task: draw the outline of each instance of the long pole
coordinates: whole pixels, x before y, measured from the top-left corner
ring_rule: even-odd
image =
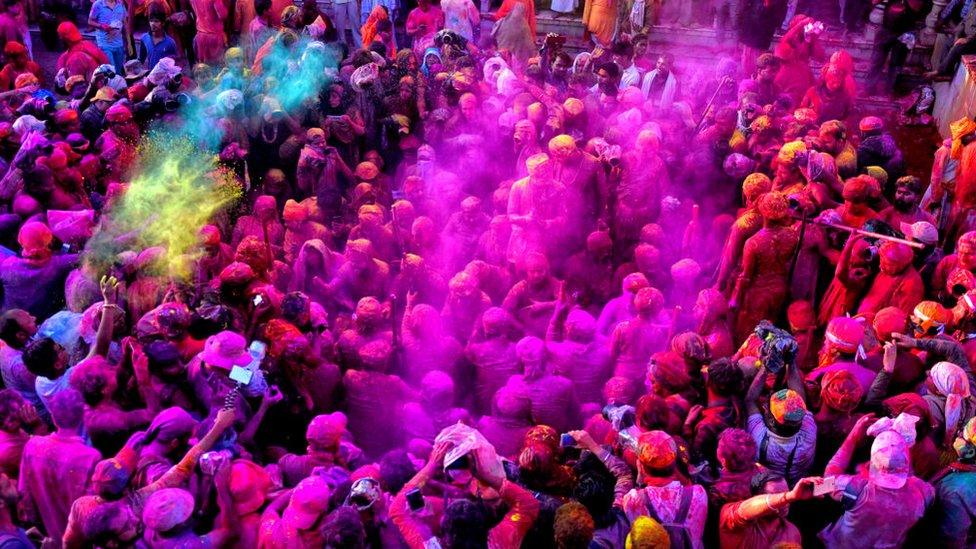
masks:
[[[830,223],[814,219],[807,222],[822,226],[868,237],[904,244],[911,247],[919,249],[923,249],[925,245],[921,243],[865,230],[852,227],[846,225]],[[793,219],[801,220],[799,217]]]

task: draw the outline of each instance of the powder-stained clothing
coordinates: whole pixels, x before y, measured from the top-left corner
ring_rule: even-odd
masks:
[[[649,486],[638,489],[633,489],[624,496],[622,504],[624,512],[632,522],[640,516],[653,516],[647,505],[653,506],[653,515],[657,516],[663,524],[673,524],[677,517],[685,490],[691,490],[691,501],[683,524],[695,549],[700,549],[704,548],[703,537],[708,507],[707,495],[704,488],[700,485],[685,486],[675,480],[663,486]]]
[[[65,304],[63,289],[68,274],[78,260],[78,254],[53,255],[47,262],[39,263],[17,257],[10,257],[0,263],[0,283],[3,287],[3,310],[22,309],[30,313],[40,322],[49,317],[62,308]]]
[[[815,446],[817,439],[816,423],[813,415],[809,412],[805,412],[800,429],[793,437],[782,437],[768,430],[761,414],[755,413],[749,416],[747,422],[747,430],[755,441],[759,450],[759,461],[770,470],[783,476],[791,485],[808,473],[815,457]]]
[[[510,376],[518,374],[520,370],[515,352],[515,343],[504,337],[481,341],[471,341],[464,352],[466,360],[474,366],[475,374],[474,384],[476,407],[484,413],[490,412],[492,399],[497,390],[504,386]]]
[[[884,488],[861,476],[859,488],[852,488],[858,495],[854,504],[837,521],[820,532],[819,537],[828,549],[867,549],[903,546],[909,529],[924,515],[926,509],[934,500],[935,492],[931,485],[914,476],[909,476],[905,485],[898,489]],[[848,475],[838,475],[836,482],[837,490],[845,490],[856,477]]]
[[[518,547],[534,523],[539,513],[539,503],[530,492],[514,483],[504,480],[499,491],[500,498],[508,504],[509,510],[499,523],[489,531],[487,545],[488,549],[504,549]],[[435,546],[432,542],[440,543],[428,533],[429,529],[408,508],[405,494],[415,486],[408,482],[391,504],[390,517],[399,529],[403,538],[410,549],[424,549]]]
[[[725,504],[722,508],[720,514],[720,549],[732,549],[736,548],[747,549],[759,547],[773,547],[779,544],[789,544],[799,547],[802,543],[802,538],[797,527],[784,518],[775,514],[765,516],[752,520],[744,520],[737,511],[743,502]]]
[[[579,406],[573,391],[573,383],[565,377],[553,375],[545,375],[538,379],[528,380],[522,375],[516,375],[509,379],[507,385],[526,397],[531,404],[531,415],[534,424],[551,426],[559,432],[566,432],[579,424]]]
[[[66,528],[68,516],[73,502],[88,491],[92,472],[95,465],[102,457],[98,451],[85,444],[81,436],[55,433],[47,436],[33,437],[25,444],[18,481],[18,491],[25,499],[25,504],[36,509],[47,534],[55,539],[60,540]]]
[[[937,531],[936,546],[952,549],[976,546],[976,540],[973,535],[973,526],[976,521],[976,471],[970,470],[973,466],[963,466],[967,469],[952,470],[934,483],[938,502],[935,518]]]

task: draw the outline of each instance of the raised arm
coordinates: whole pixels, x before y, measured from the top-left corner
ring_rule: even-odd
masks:
[[[90,350],[87,359],[96,356],[106,356],[112,337],[116,315],[123,313],[122,308],[118,305],[119,281],[114,277],[103,277],[100,282],[100,286],[103,299],[101,318],[95,341]]]
[[[761,413],[758,401],[764,386],[766,375],[765,365],[761,365],[754,377],[748,389],[745,399],[745,404],[748,415],[757,414]]]

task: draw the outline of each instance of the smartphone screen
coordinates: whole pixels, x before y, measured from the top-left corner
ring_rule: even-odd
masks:
[[[232,380],[242,385],[248,385],[253,377],[253,372],[246,368],[239,366],[233,366],[228,377]]]
[[[814,496],[820,496],[830,494],[836,491],[836,477],[830,476],[832,477],[826,477],[814,483]]]

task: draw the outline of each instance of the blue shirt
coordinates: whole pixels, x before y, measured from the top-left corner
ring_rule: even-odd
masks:
[[[143,48],[142,58],[146,70],[151,71],[162,57],[169,57],[174,59],[178,56],[175,42],[170,36],[164,34],[163,40],[155,44],[151,33],[147,33],[142,36],[141,41]]]
[[[114,8],[108,6],[105,0],[95,0],[90,11],[89,19],[99,24],[112,25],[114,28],[108,32],[99,28],[95,29],[96,45],[102,48],[119,48],[124,47],[124,43],[122,34],[124,29],[124,24],[127,18],[127,14],[126,9],[121,0],[117,0]]]

